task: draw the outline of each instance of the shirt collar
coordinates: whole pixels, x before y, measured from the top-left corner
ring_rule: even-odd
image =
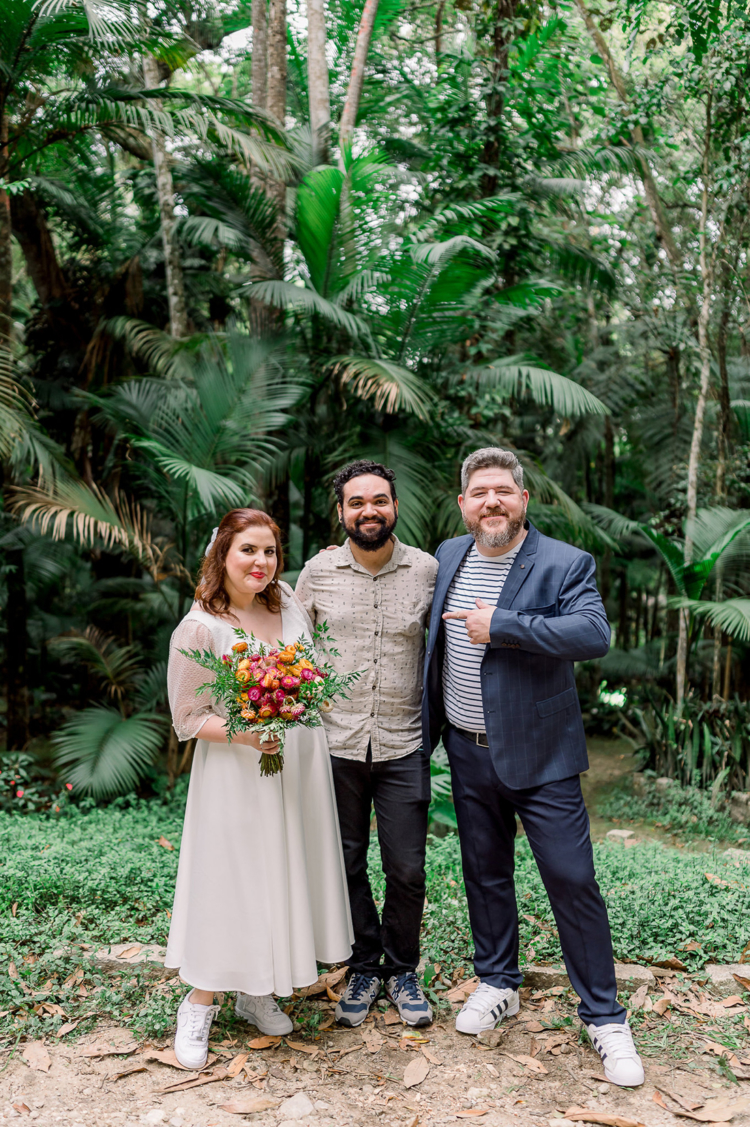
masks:
[[[405,547],[393,533],[394,549],[391,558],[375,575],[383,575],[395,570],[401,566],[411,567],[412,562],[408,557]],[[338,568],[350,567],[354,570],[372,577],[372,573],[356,561],[351,550],[350,540],[348,538],[341,549],[339,558],[335,561]]]

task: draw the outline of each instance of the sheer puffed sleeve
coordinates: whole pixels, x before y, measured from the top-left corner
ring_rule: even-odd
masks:
[[[285,598],[285,606],[287,610],[292,609],[295,613],[296,622],[293,624],[296,628],[295,632],[298,637],[300,632],[299,627],[312,638],[314,631],[314,627],[309,614],[302,602],[290,585],[283,581],[279,583]]]
[[[213,715],[220,715],[209,690],[198,694],[199,687],[212,679],[211,672],[183,655],[180,649],[217,651],[210,628],[206,625],[187,617],[179,625],[171,638],[168,668],[168,693],[174,729],[180,741],[196,737],[208,718]]]

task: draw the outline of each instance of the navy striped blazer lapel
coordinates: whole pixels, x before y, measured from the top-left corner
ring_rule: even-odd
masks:
[[[539,539],[539,531],[531,523],[526,537],[522,543],[501,591],[497,604],[498,609],[509,609],[513,601],[533,568]]]

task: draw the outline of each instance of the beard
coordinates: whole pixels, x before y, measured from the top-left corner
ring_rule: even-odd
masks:
[[[474,538],[476,543],[486,548],[501,548],[510,544],[523,528],[526,518],[526,505],[524,505],[523,511],[517,518],[511,519],[504,510],[493,511],[481,514],[477,520],[472,520],[463,515],[463,521],[466,529]],[[481,522],[483,517],[505,515],[508,519],[504,528],[491,532],[483,528]]]
[[[391,522],[380,516],[366,519],[370,522],[377,522],[377,527],[365,531],[359,526],[366,521],[365,518],[359,518],[350,524],[342,520],[343,527],[350,539],[360,548],[365,551],[379,551],[389,540],[397,522],[397,515]]]

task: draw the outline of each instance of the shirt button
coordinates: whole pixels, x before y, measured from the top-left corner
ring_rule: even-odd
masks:
[[[374,659],[374,663],[377,663],[378,662],[378,658],[376,656]]]
[[[372,717],[370,718],[374,718],[375,714],[375,712],[371,712],[370,716]]]

